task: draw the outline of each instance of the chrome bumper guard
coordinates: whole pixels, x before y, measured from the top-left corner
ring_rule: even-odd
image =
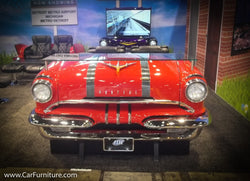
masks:
[[[93,122],[90,118],[83,116],[73,116],[63,115],[57,116],[57,115],[43,118],[36,114],[34,110],[30,113],[29,121],[32,125],[44,127],[53,127],[66,128],[64,127],[71,128],[87,128],[92,127],[93,123]]]
[[[158,118],[154,127],[152,123],[156,120],[152,119],[144,121],[144,127],[149,130],[144,132],[139,130],[125,130],[121,131],[117,130],[109,131],[111,130],[89,130],[88,128],[92,127],[92,119],[85,117],[75,117],[78,118],[73,121],[74,117],[67,117],[63,116],[49,119],[49,118],[44,119],[37,115],[34,110],[30,113],[29,121],[31,124],[39,127],[42,135],[43,136],[50,139],[63,139],[86,140],[102,140],[106,137],[133,137],[135,141],[151,141],[158,140],[156,141],[179,140],[191,140],[195,138],[200,134],[203,127],[208,125],[211,122],[209,122],[207,113],[194,120],[186,120],[180,119],[176,120],[170,119],[171,120],[166,119],[162,120],[162,128],[158,128],[160,120]]]

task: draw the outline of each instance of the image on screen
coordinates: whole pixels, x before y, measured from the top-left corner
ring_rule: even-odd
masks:
[[[151,20],[151,9],[108,9],[107,8],[106,13],[107,36],[119,36],[117,37],[126,36],[148,36],[150,35],[150,31],[151,25],[150,26]]]

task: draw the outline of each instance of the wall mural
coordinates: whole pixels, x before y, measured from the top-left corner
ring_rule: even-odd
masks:
[[[187,2],[186,0],[158,0],[154,1],[148,0],[142,0],[142,8],[151,8],[151,35],[157,39],[159,45],[168,45],[171,51],[177,53],[178,57],[180,58],[184,57],[185,47],[186,16]],[[20,43],[30,45],[32,44],[31,36],[36,35],[49,35],[53,38],[54,26],[32,26],[31,11],[31,0],[7,0],[1,1],[0,8],[0,24],[1,22],[0,37],[1,41],[0,46],[0,52],[8,54],[15,52],[14,45]],[[77,0],[77,7],[78,25],[73,25],[57,26],[57,35],[72,35],[73,37],[74,43],[81,43],[87,47],[94,47],[98,45],[100,39],[106,36],[106,8],[115,8],[116,2],[109,0],[99,0],[83,1]],[[120,8],[131,7],[137,7],[137,0],[125,1],[120,0]]]

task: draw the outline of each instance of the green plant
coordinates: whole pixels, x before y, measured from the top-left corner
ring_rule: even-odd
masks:
[[[171,45],[167,48],[169,48],[169,53],[174,53],[174,49],[173,45]]]
[[[217,93],[220,96],[232,106],[239,112],[249,120],[250,120],[250,111],[248,107],[250,107],[250,74],[249,72],[247,76],[240,76],[233,78],[228,78],[224,79],[222,83],[219,86],[218,84]]]
[[[7,54],[6,52],[2,52],[1,54],[0,52],[0,67],[2,65],[11,63],[13,61],[13,57],[16,56],[12,53],[13,54]]]

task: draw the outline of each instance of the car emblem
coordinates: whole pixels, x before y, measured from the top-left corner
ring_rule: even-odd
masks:
[[[118,140],[114,140],[112,144],[114,146],[120,146],[124,144],[125,140],[123,139],[116,139]]]
[[[110,63],[102,63],[105,65],[112,68],[116,69],[116,72],[119,73],[121,69],[125,68],[136,63],[136,62],[131,63],[127,63],[123,65],[120,65],[119,62],[119,60],[116,65],[114,65]]]

